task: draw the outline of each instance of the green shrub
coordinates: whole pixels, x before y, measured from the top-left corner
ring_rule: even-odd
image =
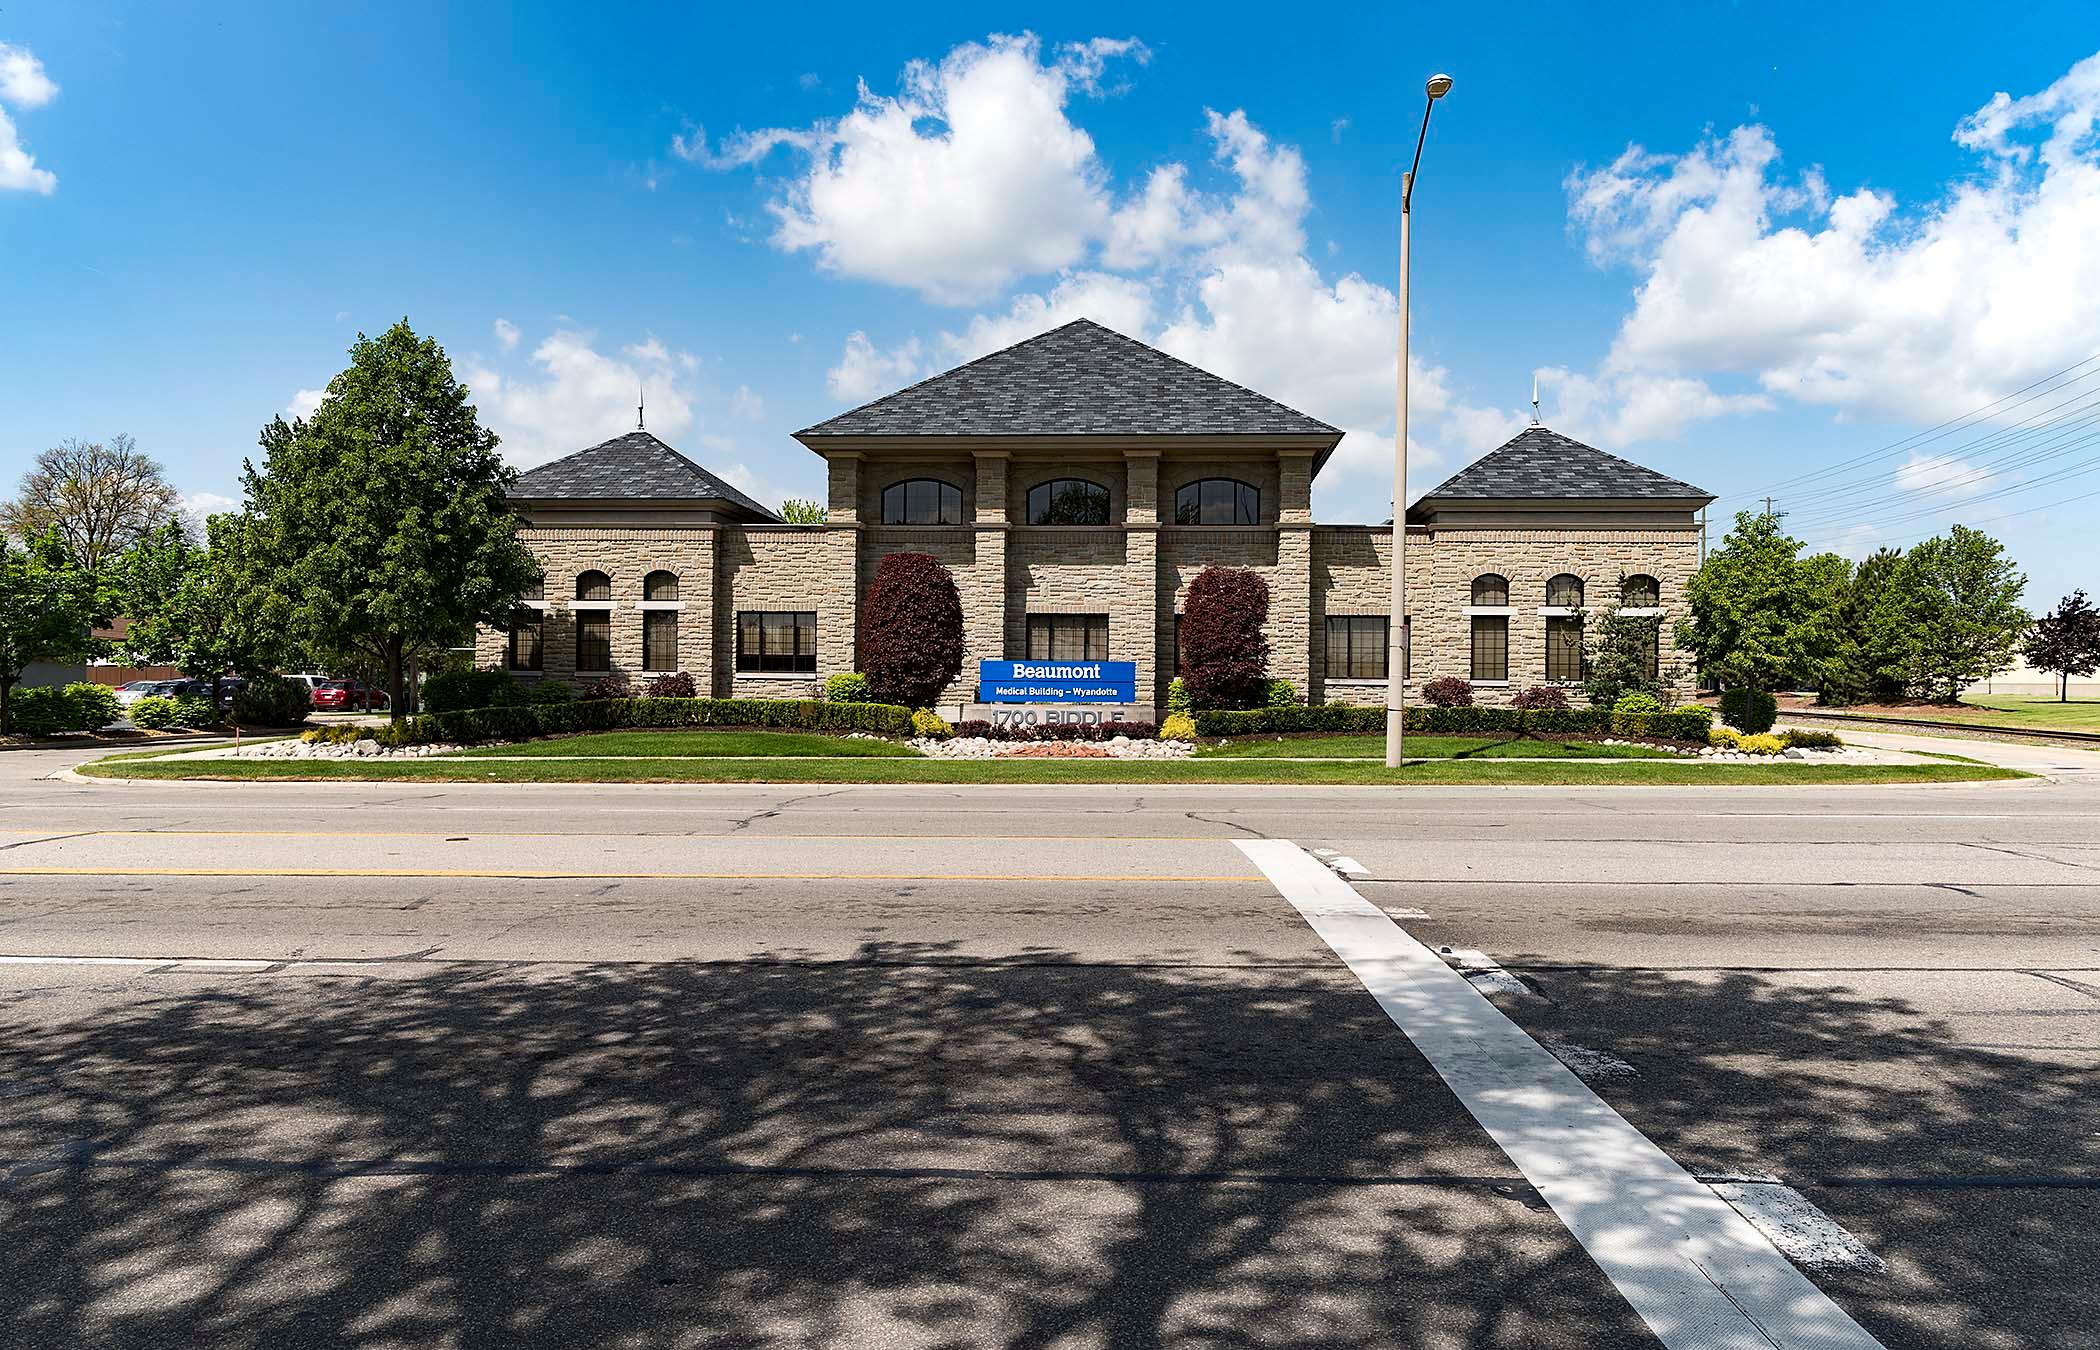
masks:
[[[1665,710],[1661,701],[1654,694],[1643,691],[1636,691],[1623,694],[1611,706],[1614,713],[1622,713],[1648,715],[1658,714]]]
[[[1278,678],[1271,678],[1265,681],[1263,693],[1263,706],[1269,708],[1297,707],[1299,701],[1296,688],[1289,680]]]
[[[75,729],[75,712],[63,689],[56,685],[14,689],[10,697],[9,710],[12,728],[15,733],[35,737],[47,736]]]
[[[109,686],[89,681],[70,683],[64,689],[66,699],[72,710],[73,729],[90,731],[98,730],[115,722],[123,715],[122,706],[114,690]]]
[[[526,701],[526,694],[508,671],[497,669],[442,672],[430,675],[422,684],[421,701],[424,710],[430,712],[447,712],[473,708],[514,705]]]
[[[203,695],[184,695],[173,699],[176,708],[175,725],[188,728],[208,728],[220,725],[220,717],[210,698]]]
[[[1746,753],[1764,756],[1779,755],[1786,747],[1784,741],[1778,736],[1767,733],[1753,733],[1743,735],[1739,738],[1737,748]]]
[[[352,724],[341,723],[309,728],[302,733],[300,738],[303,742],[313,744],[346,744],[353,743],[364,735],[368,729]]]
[[[129,711],[130,720],[139,728],[149,730],[162,730],[174,725],[177,714],[177,707],[174,700],[164,696],[155,695],[140,698],[131,705]]]
[[[534,704],[558,704],[570,702],[574,696],[568,685],[558,680],[541,679],[527,686],[527,701]]]
[[[944,719],[927,709],[920,709],[912,713],[911,720],[912,731],[915,736],[939,740],[951,739],[954,735],[954,728]]]
[[[1753,733],[1762,733],[1770,730],[1777,718],[1777,705],[1775,697],[1768,692],[1743,688],[1732,688],[1723,692],[1720,701],[1721,720],[1738,730]]]
[[[1178,676],[1169,681],[1167,698],[1167,709],[1170,714],[1187,714],[1193,711],[1192,695],[1185,680]]]
[[[829,677],[824,684],[824,696],[826,701],[838,703],[865,703],[873,701],[866,676],[858,672],[840,672]]]
[[[233,720],[241,725],[294,726],[304,722],[310,709],[310,689],[303,683],[272,674],[250,679],[234,696],[231,708]]]
[[[538,736],[624,729],[671,729],[709,726],[845,732],[858,731],[897,736],[912,735],[912,713],[904,707],[880,703],[838,704],[808,700],[625,698],[508,706],[424,714],[406,720],[406,743],[469,743],[531,739]]]
[[[1654,722],[1664,711],[1661,701],[1652,694],[1644,691],[1632,691],[1620,695],[1611,706],[1611,726],[1614,736],[1645,737],[1651,735]]]
[[[1785,732],[1782,737],[1788,748],[1817,749],[1841,749],[1845,742],[1836,734],[1825,730],[1796,728]]]

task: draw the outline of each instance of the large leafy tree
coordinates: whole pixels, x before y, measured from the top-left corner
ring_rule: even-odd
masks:
[[[26,541],[55,529],[78,566],[92,570],[110,563],[141,537],[176,519],[181,497],[164,479],[161,465],[137,449],[133,437],[119,433],[106,444],[69,439],[39,455],[22,480],[17,498],[0,504],[0,529]]]
[[[1841,568],[1845,577],[1835,616],[1836,641],[1824,665],[1818,685],[1820,702],[1837,706],[1889,700],[1901,696],[1901,688],[1882,672],[1883,658],[1873,647],[1873,616],[1894,582],[1903,560],[1902,551],[1884,547],[1866,556],[1854,567],[1835,555],[1819,555],[1834,560],[1829,570],[1834,579]]]
[[[2022,645],[2022,654],[2031,666],[2058,676],[2060,702],[2068,699],[2068,678],[2088,676],[2100,670],[2100,615],[2081,588],[2064,597],[2053,611],[2037,619]]]
[[[180,524],[170,523],[141,540],[126,557],[124,600],[128,626],[121,645],[131,661],[143,665],[172,665],[194,678],[218,679],[229,672],[250,676],[270,671],[286,649],[281,628],[263,619],[268,603],[262,581],[264,562],[254,544],[255,522],[245,515],[221,514],[206,521],[206,546],[195,545]]]
[[[0,533],[0,732],[12,730],[8,698],[30,665],[42,661],[71,664],[87,659],[95,650],[92,628],[108,619],[108,597],[95,572],[78,565],[60,531],[51,528],[20,545]]]
[[[1869,640],[1881,663],[1881,672],[1917,697],[1952,702],[1965,686],[2007,668],[2032,622],[2020,600],[2026,580],[1998,541],[1981,531],[1955,524],[1948,533],[1913,545],[1894,573],[1869,619]]]
[[[1694,653],[1702,670],[1729,684],[1768,692],[1814,675],[1837,644],[1837,594],[1832,593],[1835,576],[1825,565],[1800,557],[1801,542],[1783,533],[1774,514],[1739,512],[1734,527],[1686,585],[1690,616],[1676,625],[1677,640]]]
[[[517,520],[505,498],[516,474],[498,457],[496,435],[482,426],[442,347],[415,334],[404,319],[375,339],[359,335],[348,368],[335,377],[313,417],[288,424],[278,417],[262,430],[263,462],[247,464],[244,479],[259,577],[257,622],[277,624],[291,641],[311,651],[365,651],[385,674],[395,720],[405,716],[403,673],[408,658],[488,623],[504,622],[539,574],[538,564],[516,536]]]

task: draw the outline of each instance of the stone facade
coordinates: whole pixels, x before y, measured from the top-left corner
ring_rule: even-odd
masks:
[[[1314,454],[1295,447],[1245,453],[1226,448],[912,449],[893,451],[827,451],[829,519],[821,526],[721,523],[664,528],[638,503],[627,527],[536,522],[522,537],[547,566],[545,658],[539,677],[582,682],[595,674],[576,670],[575,581],[587,569],[612,577],[612,673],[642,684],[643,577],[660,568],[680,577],[679,664],[705,691],[739,697],[814,697],[826,676],[855,668],[860,598],[884,556],[901,550],[933,554],[953,572],[962,598],[967,648],[962,676],[941,701],[971,702],[977,660],[1024,657],[1029,614],[1107,615],[1112,659],[1136,661],[1140,693],[1163,705],[1173,657],[1174,619],[1195,576],[1212,564],[1252,568],[1270,585],[1272,670],[1312,701],[1382,702],[1385,682],[1331,679],[1325,667],[1328,617],[1388,613],[1392,528],[1316,524],[1310,512]],[[1697,520],[1684,500],[1601,505],[1575,500],[1430,519],[1407,530],[1413,689],[1439,676],[1470,677],[1472,579],[1491,572],[1508,579],[1508,681],[1476,686],[1477,701],[1498,704],[1544,679],[1547,578],[1569,572],[1583,580],[1587,605],[1600,606],[1625,574],[1656,577],[1664,619],[1663,669],[1690,668],[1668,635],[1700,553]],[[794,676],[738,671],[737,614],[751,609],[815,613],[818,669]],[[1175,488],[1210,476],[1233,478],[1260,491],[1260,524],[1207,526],[1172,524]],[[1026,489],[1057,476],[1084,478],[1109,488],[1111,524],[1101,526],[1027,525]],[[881,493],[890,484],[921,476],[952,483],[963,492],[964,524],[940,526],[882,525]],[[506,634],[486,629],[476,641],[479,664],[505,664]]]

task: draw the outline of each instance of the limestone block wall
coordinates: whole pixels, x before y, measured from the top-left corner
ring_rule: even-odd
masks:
[[[1149,587],[1132,585],[1144,579],[1147,569],[1141,561],[1133,566],[1130,547],[1136,536],[1120,528],[1066,527],[1017,527],[1008,536],[1003,651],[992,655],[1019,659],[1026,654],[1026,621],[1029,614],[1107,614],[1110,622],[1110,652],[1114,659],[1143,661],[1150,629]]]
[[[611,674],[639,683],[656,674],[643,671],[641,601],[645,575],[663,569],[678,575],[685,608],[679,615],[679,665],[701,683],[711,675],[714,647],[709,636],[716,529],[590,527],[526,529],[519,536],[545,567],[545,612],[543,677],[577,682],[575,612],[572,607],[577,575],[590,570],[604,571],[611,579]],[[509,651],[506,632],[484,627],[476,635],[476,664],[487,667],[503,667]],[[520,679],[534,679],[532,673],[518,672]],[[583,672],[583,679],[596,678],[597,672]]]
[[[858,532],[858,568],[849,593],[856,610],[883,557],[896,552],[926,553],[940,561],[953,574],[964,609],[965,654],[958,679],[941,694],[942,703],[974,700],[977,660],[1000,658],[998,634],[1003,626],[1004,528],[980,528],[967,525],[914,527],[863,526]],[[841,654],[850,670],[858,645]]]
[[[717,551],[714,615],[716,672],[710,686],[717,696],[764,698],[815,698],[828,675],[852,669],[856,616],[850,554],[838,546],[836,536],[852,532],[825,526],[749,526],[723,531]],[[737,613],[751,610],[813,611],[816,615],[817,670],[813,675],[755,674],[735,670]]]

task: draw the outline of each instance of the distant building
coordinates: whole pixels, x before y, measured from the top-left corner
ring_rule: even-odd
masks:
[[[1343,436],[1337,428],[1083,319],[966,364],[796,433],[828,466],[828,520],[794,526],[645,431],[634,431],[524,473],[512,493],[547,581],[510,630],[479,634],[477,662],[564,682],[685,670],[715,696],[806,697],[826,675],[855,669],[860,599],[883,555],[903,550],[934,554],[951,568],[963,598],[968,652],[962,677],[944,702],[971,701],[979,658],[1133,660],[1141,696],[1160,704],[1176,667],[1177,618],[1189,583],[1210,563],[1254,568],[1271,586],[1272,671],[1313,701],[1382,702],[1386,672],[1392,526],[1315,524],[1310,487]],[[1616,591],[1635,613],[1682,614],[1684,585],[1698,563],[1702,490],[1534,425],[1430,491],[1407,511],[1412,684],[1452,674],[1471,681],[1479,702],[1502,703],[1529,685],[1580,680],[1580,619]],[[1656,666],[1690,669],[1664,622]]]

